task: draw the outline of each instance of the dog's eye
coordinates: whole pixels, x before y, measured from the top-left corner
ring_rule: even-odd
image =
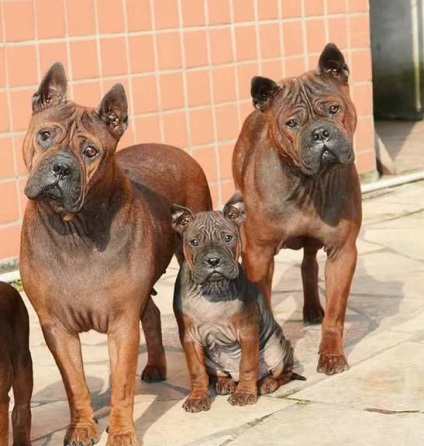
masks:
[[[86,146],[83,150],[83,155],[88,158],[92,158],[96,156],[98,154],[98,150],[95,147],[91,146]]]
[[[224,236],[224,240],[226,243],[230,243],[233,239],[233,235],[229,234],[225,234]]]
[[[49,140],[51,136],[51,132],[48,130],[44,130],[40,132],[39,133],[39,137],[41,141],[45,142]]]
[[[50,145],[53,135],[52,131],[49,129],[41,129],[37,134],[37,141],[39,145],[43,148],[46,148]]]
[[[285,125],[290,128],[296,128],[298,125],[297,120],[294,118],[292,118],[287,121],[286,121]]]
[[[331,105],[329,108],[329,113],[333,115],[338,113],[339,109],[340,111],[340,106],[338,105]]]
[[[193,239],[189,241],[190,245],[195,247],[198,246],[199,243],[197,239]]]

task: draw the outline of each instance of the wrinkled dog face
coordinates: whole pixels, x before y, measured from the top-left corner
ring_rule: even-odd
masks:
[[[194,215],[189,209],[174,204],[171,209],[174,229],[183,236],[183,247],[185,259],[191,271],[193,281],[198,284],[226,279],[231,280],[237,278],[239,273],[238,262],[241,251],[241,245],[239,227],[244,218],[244,209],[241,195],[237,192],[225,206],[223,212],[216,211],[202,212]]]
[[[356,112],[349,95],[348,78],[349,72],[342,54],[335,45],[328,43],[320,57],[318,69],[294,78],[285,79],[278,84],[269,79],[259,77],[253,78],[251,90],[254,106],[264,113],[269,123],[271,137],[284,155],[306,175],[313,175],[329,164],[349,164],[354,161],[353,136],[356,125]]]
[[[115,85],[105,96],[97,109],[83,107],[65,99],[67,82],[62,64],[58,63],[50,68],[33,97],[33,113],[24,142],[24,159],[30,175],[24,193],[32,200],[42,200],[48,202],[56,213],[74,214],[80,211],[90,188],[103,173],[113,156],[117,144],[127,125],[127,103],[124,88],[119,84]]]

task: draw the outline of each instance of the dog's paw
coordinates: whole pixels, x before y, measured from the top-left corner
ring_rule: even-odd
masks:
[[[215,385],[215,391],[220,395],[226,395],[234,393],[236,389],[236,384],[233,380],[232,378],[224,378],[220,377],[217,381]]]
[[[324,373],[328,375],[332,375],[338,373],[348,370],[349,367],[345,357],[343,354],[320,354],[317,368],[317,372]]]
[[[324,314],[325,314],[324,310],[321,306],[317,307],[309,306],[305,305],[303,309],[303,320],[305,324],[310,325],[314,325],[321,324],[324,318]]]
[[[91,446],[97,443],[98,439],[97,430],[94,423],[93,424],[89,423],[80,423],[76,424],[71,424],[67,430],[64,441],[64,446]]]
[[[106,446],[142,446],[142,444],[138,439],[135,433],[118,434],[114,434],[112,433],[108,435]]]
[[[228,399],[229,403],[234,406],[237,405],[237,406],[241,406],[250,405],[256,403],[257,399],[258,398],[256,394],[248,392],[241,392],[235,391]]]
[[[188,412],[194,413],[202,411],[206,411],[210,409],[211,405],[210,397],[207,395],[204,396],[200,397],[191,397],[189,396],[185,401],[182,407]]]
[[[166,365],[151,365],[147,364],[143,371],[141,375],[141,379],[149,383],[157,382],[161,381],[166,380]]]
[[[263,395],[265,394],[269,394],[277,390],[280,386],[281,385],[279,380],[274,378],[271,376],[267,376],[261,380],[258,385],[259,394]]]

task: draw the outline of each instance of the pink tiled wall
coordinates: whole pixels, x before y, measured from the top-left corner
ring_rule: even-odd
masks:
[[[69,80],[69,97],[85,105],[96,106],[105,92],[116,82],[123,83],[128,93],[131,117],[129,128],[119,147],[139,142],[163,142],[183,147],[201,163],[210,183],[215,206],[219,205],[232,193],[231,164],[232,149],[244,119],[252,109],[249,92],[251,76],[260,74],[277,80],[315,67],[320,52],[328,40],[335,42],[344,52],[352,72],[352,94],[360,115],[356,137],[357,166],[362,173],[375,170],[374,155],[368,1],[364,0],[0,0],[0,260],[18,255],[20,225],[25,205],[25,198],[22,192],[26,179],[21,153],[21,145],[30,114],[30,98],[43,74],[54,61],[63,61]]]

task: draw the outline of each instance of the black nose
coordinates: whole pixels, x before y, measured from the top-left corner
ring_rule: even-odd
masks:
[[[320,127],[320,128],[315,129],[312,133],[312,136],[315,141],[324,141],[328,139],[330,135],[330,133],[328,129]]]
[[[54,163],[52,167],[52,171],[54,175],[62,178],[66,177],[70,174],[71,170],[70,166],[65,162],[63,161],[58,161]]]
[[[215,267],[219,265],[221,260],[219,257],[209,257],[207,260],[208,264],[212,267]]]

